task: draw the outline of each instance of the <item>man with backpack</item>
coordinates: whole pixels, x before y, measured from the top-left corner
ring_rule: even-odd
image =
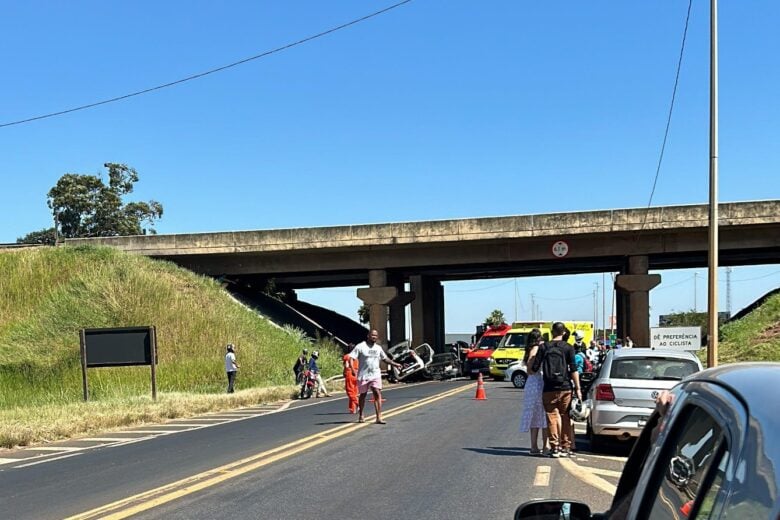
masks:
[[[556,458],[569,456],[573,440],[573,435],[568,426],[569,420],[568,413],[572,397],[572,380],[577,398],[582,400],[579,375],[575,365],[575,353],[573,347],[563,339],[567,329],[562,322],[555,322],[552,327],[552,340],[544,345],[539,356],[535,359],[532,368],[535,372],[541,370],[544,382],[542,399],[548,421],[552,457]]]

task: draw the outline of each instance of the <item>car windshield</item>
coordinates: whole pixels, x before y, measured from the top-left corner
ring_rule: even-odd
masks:
[[[502,338],[501,336],[482,336],[477,346],[478,349],[495,349],[498,344]]]
[[[675,358],[643,357],[630,357],[632,358],[617,359],[613,360],[610,372],[610,378],[627,379],[654,380],[679,380],[695,372],[699,369],[695,361]]]
[[[508,333],[502,346],[505,348],[520,348],[525,347],[527,333]]]

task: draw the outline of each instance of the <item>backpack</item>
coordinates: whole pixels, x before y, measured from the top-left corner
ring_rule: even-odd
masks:
[[[539,364],[542,371],[545,384],[556,386],[565,384],[569,379],[568,363],[566,361],[565,352],[561,342],[553,342],[548,344],[544,350],[542,358]]]
[[[587,355],[585,356],[584,357],[584,372],[588,373],[593,372],[593,365],[591,361],[589,360]]]

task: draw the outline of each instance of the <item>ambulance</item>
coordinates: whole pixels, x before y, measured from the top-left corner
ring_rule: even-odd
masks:
[[[489,369],[490,376],[496,380],[504,380],[506,368],[512,363],[523,359],[528,334],[535,328],[540,330],[544,341],[552,340],[552,329],[553,321],[528,321],[526,322],[514,322],[499,344],[497,349],[492,354]],[[571,333],[568,342],[574,344],[574,332],[578,330],[582,332],[584,337],[583,342],[587,345],[594,339],[594,323],[589,321],[564,321],[563,323]]]

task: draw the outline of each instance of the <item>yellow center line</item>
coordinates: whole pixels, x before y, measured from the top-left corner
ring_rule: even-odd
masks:
[[[122,519],[139,513],[263,467],[301,452],[313,447],[353,432],[374,422],[370,421],[365,423],[352,423],[335,427],[286,444],[177,481],[91,510],[65,519],[66,520],[85,520],[93,518]],[[383,414],[384,417],[392,417],[451,396],[471,388],[470,384],[444,392],[422,400],[393,409]]]

